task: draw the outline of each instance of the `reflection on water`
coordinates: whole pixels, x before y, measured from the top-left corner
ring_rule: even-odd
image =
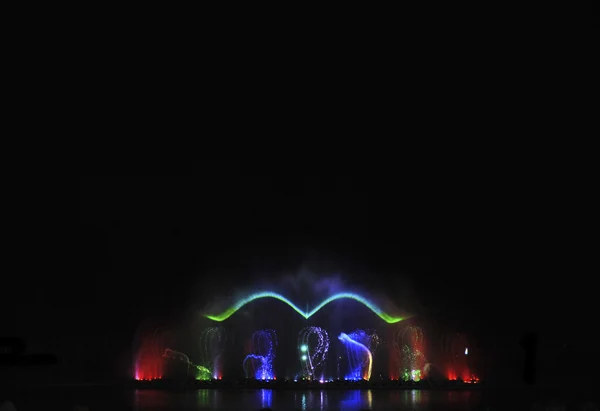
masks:
[[[363,391],[359,390],[355,390],[351,391],[347,391],[343,393],[343,398],[340,402],[339,407],[340,411],[350,411],[364,409],[366,408],[371,409],[372,407],[372,391],[370,390]]]
[[[186,391],[136,390],[133,403],[136,411],[193,410],[259,410],[266,407],[275,410],[329,411],[394,410],[468,410],[476,408],[479,401],[479,392],[461,391],[407,390],[336,390],[274,391],[269,389],[229,391],[214,389]]]
[[[265,389],[263,389],[259,391],[261,391],[262,403],[262,408],[269,408],[272,406],[272,402],[273,390]]]
[[[9,391],[0,389],[0,400],[7,399],[14,403],[17,410],[22,411],[89,409],[95,411],[109,410],[114,411],[129,410],[148,411],[187,410],[192,411],[213,410],[257,411],[264,408],[276,411],[300,410],[339,411],[343,410],[350,411],[368,410],[379,411],[404,410],[423,411],[442,410],[446,411],[486,409],[488,404],[480,404],[482,393],[478,391],[412,390],[313,390],[287,390],[273,391],[268,389],[246,390],[209,389],[199,390],[129,390],[118,387],[94,386],[90,387],[40,387]],[[559,409],[561,402],[551,402],[546,398],[540,398],[534,403],[527,399],[523,402],[515,397],[515,393],[508,388],[505,393],[507,398],[506,402],[493,409]],[[586,410],[599,409],[584,398],[572,404],[564,404],[561,409]]]
[[[198,393],[198,403],[201,408],[206,408],[209,404],[209,394],[208,390],[199,390]]]

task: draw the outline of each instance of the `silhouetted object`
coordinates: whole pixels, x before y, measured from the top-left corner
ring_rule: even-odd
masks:
[[[1,404],[0,405],[0,411],[16,411],[16,409],[13,403],[9,401],[6,401]]]
[[[26,345],[23,339],[8,337],[2,337],[0,340],[0,366],[29,366],[52,365],[57,364],[58,360],[56,356],[48,353],[34,354],[25,354],[26,349]]]
[[[23,355],[26,350],[26,344],[24,340],[20,338],[12,337],[0,337],[0,355]]]
[[[43,353],[41,354],[36,354],[16,356],[6,355],[0,355],[0,366],[33,366],[52,365],[56,365],[58,362],[56,355]]]
[[[536,378],[536,362],[537,346],[538,338],[536,333],[526,333],[521,339],[520,344],[523,348],[525,352],[524,369],[523,374],[523,378],[526,383],[530,385],[535,384]]]

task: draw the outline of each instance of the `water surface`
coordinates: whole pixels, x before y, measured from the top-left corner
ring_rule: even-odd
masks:
[[[280,391],[267,389],[240,390],[210,389],[172,391],[162,390],[123,390],[79,388],[78,389],[33,391],[12,400],[15,404],[18,411],[50,409],[58,409],[73,410],[75,406],[87,406],[90,411],[105,410],[167,411],[176,410],[257,410],[268,408],[275,410],[322,411],[401,410],[427,411],[436,410],[471,410],[476,409],[482,394],[477,391],[407,390],[284,390]]]

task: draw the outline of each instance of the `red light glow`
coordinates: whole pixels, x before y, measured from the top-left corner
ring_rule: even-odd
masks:
[[[474,375],[470,365],[471,350],[464,348],[470,346],[469,342],[464,334],[455,333],[457,334],[451,334],[443,338],[442,343],[445,373],[448,379],[452,381],[459,380],[465,381],[470,381],[474,380]]]
[[[144,339],[140,348],[138,351],[135,367],[135,378],[138,380],[148,381],[162,378],[164,369],[164,365],[162,355],[159,355],[151,337]]]

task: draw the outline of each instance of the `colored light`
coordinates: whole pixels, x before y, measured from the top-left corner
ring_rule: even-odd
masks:
[[[326,358],[329,346],[329,340],[327,332],[323,329],[319,327],[311,326],[313,327],[305,327],[300,331],[298,339],[298,345],[301,355],[302,377],[311,380],[316,379],[316,375],[319,371]],[[313,345],[311,347],[311,341]]]
[[[196,374],[196,379],[206,381],[210,380],[211,376],[211,374],[210,370],[205,367],[197,365],[196,366],[197,371]]]
[[[269,389],[262,389],[262,409],[271,409],[272,403],[272,399],[273,391]]]
[[[419,370],[412,370],[411,373],[411,379],[416,382],[421,380],[421,371]]]
[[[238,301],[231,307],[222,313],[217,315],[205,315],[205,317],[215,321],[224,321],[245,305],[257,299],[266,298],[273,298],[285,303],[307,320],[326,305],[336,300],[347,298],[360,302],[376,314],[382,319],[388,323],[396,323],[403,320],[403,317],[394,317],[384,312],[376,305],[358,294],[350,293],[339,293],[332,296],[323,301],[313,310],[306,312],[303,311],[292,302],[280,294],[272,292],[258,292],[250,295]]]
[[[394,342],[394,346],[398,354],[400,368],[399,373],[402,380],[407,381],[420,381],[424,376],[428,367],[424,352],[425,342],[423,332],[421,328],[417,326],[408,326],[397,334]]]
[[[465,348],[465,350],[464,354],[467,355],[468,355],[468,348]]]
[[[208,378],[218,379],[218,377],[221,373],[221,363],[222,355],[225,349],[226,337],[225,329],[220,326],[215,327],[207,327],[202,333],[200,339],[200,365],[208,371]]]
[[[162,344],[160,330],[157,329],[151,334],[144,336],[141,341],[141,345],[137,351],[135,367],[135,375],[138,380],[147,381],[163,375],[164,361],[162,356],[164,348]]]
[[[247,355],[243,362],[243,367],[247,378],[254,378],[258,380],[270,380],[274,378],[273,365],[273,361],[275,357],[275,352],[277,344],[276,334],[274,330],[258,330],[252,336],[252,344],[254,352],[255,353]]]
[[[372,354],[368,348],[364,345],[354,340],[344,333],[340,333],[339,340],[345,343],[349,343],[350,346],[354,346],[360,348],[365,351],[368,357],[368,363],[367,372],[364,379],[370,380],[371,376],[372,368],[372,363],[373,361]]]

